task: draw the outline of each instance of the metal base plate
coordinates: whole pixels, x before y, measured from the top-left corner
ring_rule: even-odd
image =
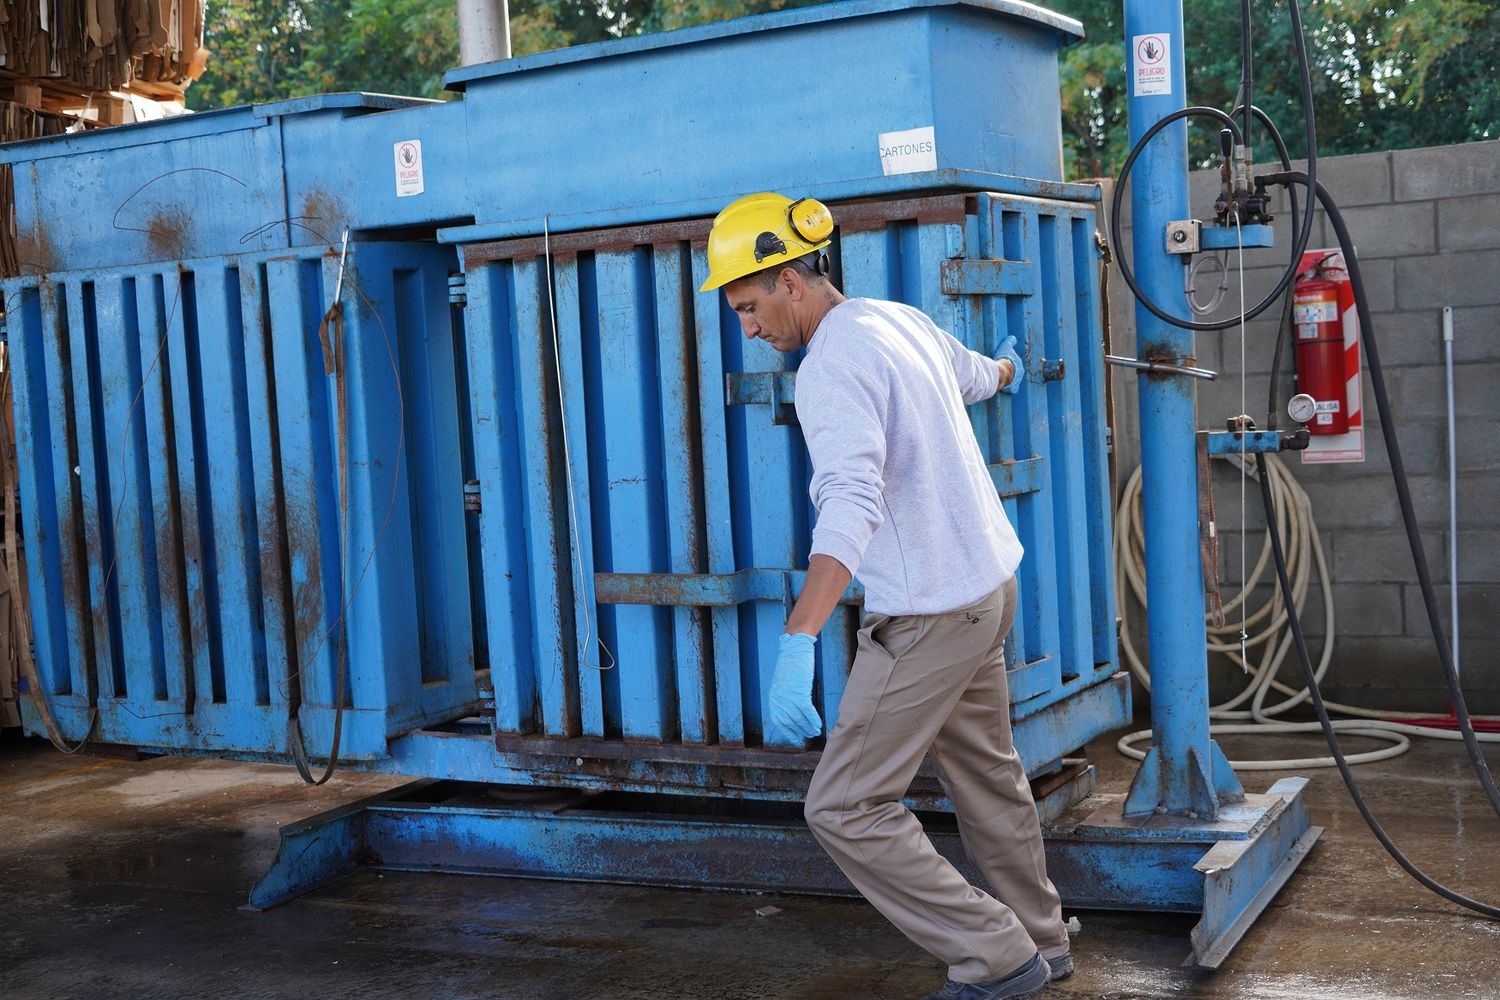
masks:
[[[251,892],[250,908],[268,908],[364,867],[708,888],[852,896],[851,885],[811,837],[797,804],[613,792],[594,794],[571,790],[424,780],[285,827],[275,862]],[[1121,814],[1122,796],[1092,797],[1094,769],[1080,762],[1036,786],[1039,811],[1058,818],[1047,829],[1048,871],[1069,908],[1202,911],[1204,917],[1192,934],[1192,963],[1217,967],[1323,832],[1310,824],[1300,794],[1306,779],[1283,779],[1268,792],[1227,808],[1220,822],[1182,821],[1163,816],[1127,821]],[[977,885],[984,880],[968,861],[951,814],[919,813],[936,848]]]

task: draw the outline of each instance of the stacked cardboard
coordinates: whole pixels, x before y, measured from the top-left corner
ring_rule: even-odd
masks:
[[[8,0],[0,11],[0,71],[7,77],[48,83],[50,88],[77,93],[124,90],[135,82],[182,86],[202,69],[203,0]]]

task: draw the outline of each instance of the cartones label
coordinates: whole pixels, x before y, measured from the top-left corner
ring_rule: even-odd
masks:
[[[878,148],[883,174],[890,175],[937,170],[937,159],[934,126],[928,126],[878,135]]]

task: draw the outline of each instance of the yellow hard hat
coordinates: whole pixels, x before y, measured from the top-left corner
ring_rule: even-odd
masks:
[[[762,192],[741,197],[722,210],[715,219],[707,244],[709,276],[699,290],[710,291],[753,273],[788,264],[805,255],[830,246],[834,225],[832,215],[824,203],[808,198],[793,200],[776,193]]]

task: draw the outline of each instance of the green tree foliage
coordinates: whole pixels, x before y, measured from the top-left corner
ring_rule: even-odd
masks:
[[[1314,111],[1319,153],[1330,155],[1500,138],[1500,8],[1491,0],[1303,0],[1303,14],[1313,81]],[[1125,115],[1126,77],[1121,55],[1123,32],[1120,0],[1053,0],[1052,6],[1084,22],[1087,39],[1062,53],[1062,78],[1065,151],[1072,176],[1103,176],[1116,172],[1128,149]],[[1228,110],[1237,103],[1240,80],[1240,0],[1190,0],[1184,5],[1188,102]],[[1277,123],[1295,159],[1305,155],[1301,92],[1287,3],[1253,3],[1254,101]],[[1219,143],[1212,125],[1192,129],[1189,150],[1197,163],[1211,163]],[[1254,129],[1258,162],[1276,155],[1262,131]]]
[[[454,0],[207,0],[205,14],[205,45],[212,53],[206,73],[188,91],[189,104],[197,110],[271,101],[333,91],[363,91],[430,97],[442,97],[441,74],[459,62]]]

